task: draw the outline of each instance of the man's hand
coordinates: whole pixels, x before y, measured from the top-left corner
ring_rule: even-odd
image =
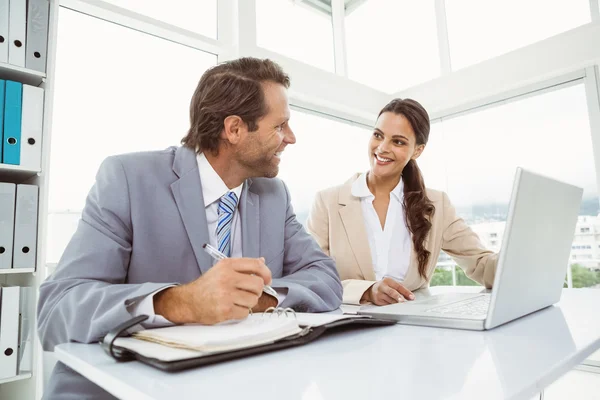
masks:
[[[414,300],[414,294],[402,285],[390,277],[386,277],[373,285],[366,291],[361,300],[362,301],[369,301],[376,305],[383,305],[394,304],[399,302],[403,302],[407,300]]]
[[[213,324],[232,319],[244,319],[249,313],[250,309],[256,307],[263,293],[263,285],[271,283],[271,272],[266,266],[263,258],[228,258],[220,261],[207,272],[196,280],[180,286],[172,287],[158,293],[154,297],[154,305],[155,313],[174,323],[190,323]]]

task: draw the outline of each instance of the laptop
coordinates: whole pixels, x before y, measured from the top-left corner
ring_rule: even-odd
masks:
[[[583,189],[533,172],[519,167],[516,171],[509,207],[504,237],[500,251],[493,289],[487,293],[447,293],[407,302],[377,307],[363,307],[357,313],[396,320],[401,324],[443,327],[474,330],[487,330],[557,303],[561,296],[582,196]]]

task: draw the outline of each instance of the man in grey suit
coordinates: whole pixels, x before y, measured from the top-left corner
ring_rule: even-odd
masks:
[[[137,315],[150,315],[144,326],[150,327],[181,323],[213,323],[246,317],[250,311],[261,312],[272,306],[289,307],[299,311],[318,312],[333,310],[341,304],[342,286],[333,261],[325,255],[296,219],[285,184],[276,177],[283,149],[297,140],[288,123],[290,114],[287,95],[290,79],[279,66],[270,60],[243,58],[215,66],[203,75],[192,98],[190,109],[190,128],[180,147],[108,157],[101,165],[83,210],[81,220],[53,275],[41,285],[38,307],[38,330],[44,350],[52,350],[56,344],[71,342],[95,343],[112,328]],[[44,396],[48,399],[113,398],[108,393],[61,363],[57,363]],[[205,242],[217,247],[230,258],[216,262],[201,248]],[[276,296],[263,293],[264,284],[269,284],[278,292]]]

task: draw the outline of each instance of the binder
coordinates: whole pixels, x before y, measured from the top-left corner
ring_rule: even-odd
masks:
[[[320,314],[303,314],[323,317],[324,321],[315,324],[298,321],[299,332],[266,344],[251,346],[234,350],[209,352],[197,355],[199,352],[169,347],[156,343],[124,337],[139,324],[149,317],[145,315],[137,316],[112,329],[102,340],[100,344],[104,351],[110,356],[119,361],[137,360],[161,370],[171,372],[183,370],[241,358],[273,351],[307,344],[315,340],[324,334],[341,328],[365,326],[379,326],[394,325],[396,321],[381,318],[365,317],[360,315]],[[264,316],[266,318],[296,318],[296,313],[261,314],[255,314],[248,317],[251,318]],[[165,357],[166,351],[182,354],[182,357]],[[216,329],[222,328],[227,329],[228,324],[224,324]],[[144,349],[136,345],[136,342],[144,345]]]
[[[26,52],[25,67],[31,69],[42,72],[46,72],[47,43],[49,16],[49,0],[28,0],[27,19],[27,31],[25,48]]]
[[[14,215],[15,209],[16,184],[6,183],[2,182],[0,185],[0,269],[7,269],[12,268],[13,248]]]
[[[44,89],[28,85],[23,85],[22,94],[22,107],[21,130],[20,153],[20,165],[34,171],[41,171],[41,143],[43,123],[44,93]]]
[[[17,375],[18,339],[19,307],[19,287],[0,287],[0,379],[5,379]]]
[[[19,312],[19,330],[17,368],[17,374],[31,373],[33,369],[32,366],[32,357],[33,347],[31,336],[31,332],[33,321],[32,317],[33,291],[32,287],[20,287]]]
[[[6,164],[19,165],[20,161],[21,124],[22,112],[22,97],[23,83],[8,80],[6,81],[5,96],[4,119],[4,136],[2,154],[2,162]]]
[[[36,262],[37,226],[38,202],[38,188],[36,185],[22,184],[17,184],[16,193],[15,218],[15,225],[13,249],[13,268],[36,268]]]
[[[9,48],[8,39],[9,9],[9,0],[0,0],[0,63],[8,63],[8,50]]]
[[[9,0],[9,19],[8,40],[9,44],[8,55],[8,63],[25,68],[25,50],[26,28],[26,0]]]
[[[3,136],[4,126],[4,113],[5,97],[5,93],[6,81],[1,79],[0,80],[0,164],[2,161],[2,154],[4,138]],[[4,0],[0,0],[0,2],[2,1]]]

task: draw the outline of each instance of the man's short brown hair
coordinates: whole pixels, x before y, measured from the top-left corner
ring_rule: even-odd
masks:
[[[187,134],[182,140],[182,144],[198,152],[210,151],[214,154],[218,153],[220,135],[224,127],[225,118],[232,115],[237,115],[247,124],[250,131],[255,131],[258,127],[258,120],[268,113],[261,83],[267,81],[275,82],[289,89],[290,81],[289,77],[278,64],[268,59],[260,59],[249,57],[245,57],[223,63],[209,69],[203,74],[193,95],[190,106],[190,128]]]

